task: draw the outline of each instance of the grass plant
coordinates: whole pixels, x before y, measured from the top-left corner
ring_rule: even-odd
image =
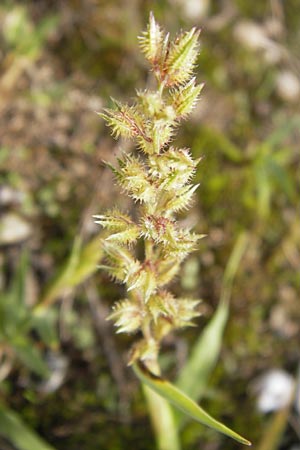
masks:
[[[105,109],[100,115],[105,119],[115,138],[131,139],[136,143],[137,153],[123,153],[118,160],[117,167],[110,165],[121,190],[138,204],[137,219],[116,208],[94,218],[108,232],[102,243],[106,262],[101,266],[112,278],[126,286],[127,296],[116,303],[109,318],[115,322],[117,333],[129,333],[138,336],[131,349],[129,361],[140,380],[152,390],[196,420],[248,445],[248,441],[213,418],[182,391],[161,377],[158,357],[162,342],[166,335],[175,329],[194,325],[193,319],[199,315],[197,307],[201,300],[189,298],[176,298],[168,288],[175,276],[179,273],[182,261],[197,248],[197,242],[204,237],[183,226],[177,218],[177,214],[189,208],[198,185],[191,182],[200,159],[194,160],[189,149],[176,147],[171,144],[179,124],[189,116],[197,101],[203,86],[197,83],[194,73],[199,50],[199,30],[193,28],[187,32],[182,32],[172,40],[156,22],[152,13],[147,29],[139,38],[140,47],[156,80],[156,88],[137,92],[135,100],[131,105],[114,100],[114,108]],[[172,448],[162,443],[160,449]],[[151,408],[155,410],[150,398]],[[165,414],[171,414],[165,408]]]

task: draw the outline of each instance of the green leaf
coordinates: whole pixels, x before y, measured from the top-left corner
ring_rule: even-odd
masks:
[[[270,176],[272,180],[289,199],[291,201],[296,201],[297,197],[296,186],[296,180],[289,176],[289,172],[283,167],[282,163],[275,161],[273,156],[270,156],[267,161],[268,165],[268,169]]]
[[[160,395],[186,414],[195,420],[215,430],[228,436],[245,445],[252,445],[249,441],[238,434],[211,416],[189,397],[175,386],[166,380],[150,372],[143,363],[139,361],[133,364],[133,369],[139,379],[151,389],[155,392]]]
[[[218,131],[217,129],[204,126],[201,126],[198,133],[193,146],[196,150],[197,147],[197,154],[201,154],[205,152],[208,157],[208,151],[211,153],[216,154],[216,148],[218,153],[218,159],[222,154],[228,160],[234,163],[239,164],[243,163],[246,159],[244,153],[232,142],[228,139],[226,135]]]
[[[37,314],[32,315],[32,326],[37,332],[42,340],[48,347],[55,348],[59,347],[59,340],[57,328],[58,312],[55,308],[41,309]]]
[[[6,340],[18,333],[20,333],[21,328],[24,330],[29,326],[30,314],[25,302],[26,288],[26,276],[28,268],[28,256],[26,252],[22,252],[19,264],[14,275],[12,282],[8,290],[0,295],[0,328],[1,332],[5,337]]]
[[[255,173],[257,194],[257,211],[260,217],[264,219],[268,217],[270,213],[271,200],[272,194],[272,186],[269,174],[268,173],[267,168],[264,161],[259,160],[257,164]]]
[[[48,370],[47,366],[42,358],[41,354],[37,348],[32,341],[28,338],[24,336],[20,336],[12,340],[11,343],[17,356],[28,368],[36,373],[41,376],[44,377],[48,375]]]
[[[9,409],[1,405],[0,408],[0,434],[13,444],[16,449],[21,450],[54,450],[54,447],[53,447],[47,443],[25,424],[17,414]]]
[[[98,235],[84,246],[80,247],[80,252],[78,256],[77,262],[71,277],[70,273],[69,280],[70,286],[74,287],[78,285],[84,281],[94,273],[97,271],[98,265],[101,260],[103,256],[103,248],[101,242],[101,232]]]
[[[103,249],[101,242],[100,234],[84,246],[79,238],[75,240],[70,256],[64,267],[59,271],[55,278],[51,281],[39,302],[34,309],[34,312],[38,314],[60,297],[69,292],[84,281],[96,271],[99,263],[103,255]]]
[[[282,121],[282,123],[277,125],[274,130],[268,137],[266,141],[266,143],[270,148],[274,148],[275,147],[283,144],[284,140],[290,136],[294,131],[299,129],[300,125],[300,115],[296,115],[292,117],[287,117],[286,120]]]
[[[28,268],[28,254],[24,251],[21,255],[20,262],[13,283],[11,291],[12,300],[14,300],[14,306],[18,308],[25,308],[25,291],[26,275]]]
[[[27,310],[25,299],[26,291],[26,274],[29,267],[28,260],[28,256],[27,252],[23,252],[20,258],[20,262],[18,266],[10,289],[8,295],[9,296],[8,303],[8,313],[10,313],[15,317],[15,321],[22,320]]]
[[[221,350],[222,343],[222,339],[229,312],[229,302],[234,278],[246,249],[249,242],[249,235],[245,232],[241,232],[237,239],[227,264],[223,277],[220,303],[213,317],[205,328],[196,342],[189,358],[182,370],[176,383],[177,387],[181,389],[195,400],[199,400],[208,383],[208,379],[215,366]]]
[[[20,346],[14,347],[15,352],[20,361],[29,369],[42,377],[46,377],[48,374],[48,369],[36,348],[30,348],[29,345],[33,345],[31,343],[26,346],[25,345],[21,347]]]
[[[207,386],[208,379],[217,362],[220,352],[222,343],[222,339],[229,312],[228,303],[220,302],[218,307],[213,317],[203,331],[193,347],[190,357],[181,371],[176,383],[176,385],[194,399],[198,401]]]

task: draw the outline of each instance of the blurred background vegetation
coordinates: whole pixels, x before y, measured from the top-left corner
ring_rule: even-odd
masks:
[[[172,33],[195,26],[203,28],[197,79],[206,84],[199,105],[188,122],[181,129],[175,145],[191,147],[194,157],[204,156],[196,176],[201,183],[192,211],[182,219],[207,235],[197,252],[186,263],[172,290],[203,299],[201,316],[196,327],[167,338],[161,362],[166,375],[188,389],[196,390],[195,395],[211,413],[253,441],[258,450],[300,450],[300,399],[289,401],[291,389],[283,386],[284,402],[272,407],[260,406],[267,375],[275,369],[292,384],[296,380],[300,354],[300,222],[299,205],[300,183],[299,163],[300,113],[300,12],[298,0],[262,0],[255,2],[244,0],[111,0],[38,0],[16,1],[2,0],[0,7],[0,378],[0,450],[85,450],[154,449],[155,441],[138,381],[126,366],[130,337],[114,335],[113,326],[105,320],[114,301],[122,297],[122,287],[114,285],[97,267],[101,259],[100,233],[91,216],[117,204],[128,210],[134,207],[114,188],[112,174],[101,162],[113,160],[128,143],[116,143],[95,112],[110,104],[110,96],[130,102],[136,88],[144,88],[148,80],[147,67],[139,51],[136,37],[145,28],[150,9],[162,25]],[[240,448],[237,443],[187,420],[181,427],[183,449],[219,450]],[[229,317],[215,315],[220,297],[230,299]],[[194,369],[187,378],[181,370],[188,361]],[[213,326],[202,335],[202,349],[199,337],[208,323]]]

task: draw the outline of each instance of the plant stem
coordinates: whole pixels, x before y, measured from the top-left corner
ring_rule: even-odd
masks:
[[[145,385],[143,383],[143,390],[146,400],[151,422],[155,433],[156,441],[158,450],[181,450],[178,434],[173,414],[173,410],[170,404],[163,398]]]
[[[143,390],[146,400],[152,426],[154,430],[158,450],[181,450],[178,433],[175,421],[172,406],[163,398],[143,383]],[[159,376],[161,372],[157,358],[147,362],[147,366],[151,372]]]

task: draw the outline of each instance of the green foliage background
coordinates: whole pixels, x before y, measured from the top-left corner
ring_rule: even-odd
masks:
[[[94,112],[110,104],[110,96],[126,101],[133,97],[135,89],[145,87],[147,70],[135,39],[145,27],[151,9],[162,26],[174,34],[195,25],[202,28],[201,47],[197,77],[205,86],[199,106],[183,127],[177,140],[178,145],[191,147],[194,157],[204,156],[196,176],[201,185],[188,221],[198,232],[207,234],[198,251],[187,261],[173,288],[175,292],[203,298],[203,315],[195,328],[170,337],[166,343],[161,363],[168,377],[176,379],[203,329],[213,315],[228,286],[223,275],[237,242],[246,232],[247,242],[230,288],[230,310],[224,336],[218,336],[223,324],[211,335],[223,342],[216,350],[217,367],[206,359],[208,369],[199,381],[203,404],[210,412],[247,437],[260,449],[289,449],[296,440],[295,432],[283,420],[282,433],[272,430],[272,419],[257,412],[252,385],[259,375],[270,368],[283,368],[295,376],[299,359],[300,317],[299,299],[300,285],[299,160],[300,92],[290,93],[291,81],[283,83],[286,72],[300,82],[299,35],[300,10],[297,2],[231,0],[222,2],[206,0],[202,13],[188,15],[187,6],[198,2],[186,1],[98,0],[2,1],[0,7],[0,120],[0,288],[0,449],[44,449],[41,442],[26,434],[34,430],[56,449],[86,450],[135,448],[145,450],[155,448],[154,438],[138,382],[126,364],[130,337],[115,336],[113,326],[104,320],[122,290],[96,269],[102,257],[97,228],[91,217],[116,204],[128,210],[134,207],[114,186],[111,174],[101,161],[113,161],[120,150],[120,144],[112,141],[107,128]],[[237,449],[237,444],[192,422],[185,422],[180,430],[184,449]],[[44,382],[54,373],[53,361],[63,360],[62,383],[51,391]],[[263,447],[267,432],[277,436],[272,447]],[[14,441],[13,423],[25,439]]]

